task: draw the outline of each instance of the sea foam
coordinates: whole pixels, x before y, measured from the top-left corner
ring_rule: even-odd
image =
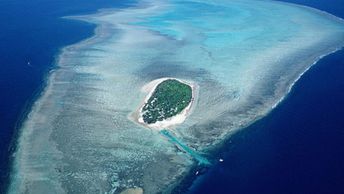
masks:
[[[208,1],[143,1],[132,7],[118,10],[104,10],[92,15],[68,17],[97,24],[96,32],[93,37],[63,49],[57,62],[58,68],[51,73],[46,87],[33,107],[20,132],[11,178],[10,193],[117,193],[128,188],[142,188],[145,193],[155,193],[172,189],[187,173],[194,161],[189,155],[178,149],[157,131],[146,129],[127,118],[139,105],[145,94],[140,92],[140,88],[150,81],[164,77],[172,77],[194,81],[199,87],[199,96],[193,111],[184,123],[169,131],[186,145],[200,152],[208,150],[222,141],[235,131],[248,125],[269,112],[288,92],[292,84],[320,57],[341,48],[344,43],[344,26],[341,20],[328,14],[310,8],[273,1],[220,0]]]

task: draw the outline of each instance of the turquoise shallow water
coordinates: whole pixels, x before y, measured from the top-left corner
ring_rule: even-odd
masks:
[[[162,130],[160,133],[164,136],[170,141],[177,146],[183,151],[184,151],[188,154],[198,162],[198,165],[205,166],[209,166],[211,163],[204,157],[199,153],[198,153],[191,148],[186,145],[180,140],[177,138],[167,130]]]
[[[278,2],[266,1],[248,1],[240,0],[227,2],[218,0],[210,2],[200,1],[144,1],[133,7],[122,9],[101,11],[97,14],[67,18],[90,22],[98,25],[95,36],[79,43],[64,48],[59,55],[58,68],[52,72],[42,96],[37,100],[23,125],[18,143],[10,191],[14,193],[27,191],[34,193],[55,192],[60,193],[77,190],[86,193],[97,193],[102,192],[117,193],[128,188],[141,187],[146,193],[154,193],[171,190],[186,175],[194,164],[193,152],[206,152],[235,132],[267,114],[282,100],[296,80],[319,58],[342,47],[344,43],[344,26],[342,21],[335,17],[312,9]],[[187,153],[177,149],[167,138],[163,138],[159,132],[136,124],[131,116],[146,95],[141,89],[147,82],[164,77],[174,77],[192,81],[200,87],[196,105],[185,123],[169,130],[173,130],[173,138]]]

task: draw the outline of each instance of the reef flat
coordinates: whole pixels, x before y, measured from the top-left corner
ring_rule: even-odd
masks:
[[[160,78],[171,77],[183,80],[190,80],[198,85],[197,98],[193,111],[184,122],[174,128],[172,140],[178,140],[178,145],[187,149],[191,147],[198,152],[206,152],[238,130],[246,126],[265,115],[286,96],[294,82],[321,57],[339,49],[344,45],[344,25],[342,20],[326,13],[311,8],[274,1],[223,0],[207,1],[170,1],[141,1],[131,8],[112,10],[102,10],[95,14],[69,17],[98,25],[94,37],[63,49],[57,62],[58,68],[51,72],[47,85],[40,98],[36,102],[21,129],[11,177],[10,193],[116,193],[131,191],[147,193],[169,193],[188,173],[195,161],[190,155],[180,150],[158,131],[149,129],[130,120],[129,115],[138,107],[146,95],[140,90],[147,83]]]

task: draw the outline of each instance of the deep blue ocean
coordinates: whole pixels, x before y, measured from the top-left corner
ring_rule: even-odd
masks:
[[[294,86],[291,92],[283,102],[267,116],[245,129],[232,136],[215,157],[224,159],[224,163],[218,162],[195,181],[189,192],[191,194],[291,194],[344,194],[344,50],[326,57],[321,60],[308,71],[302,77]],[[291,2],[306,5],[328,12],[344,19],[344,0],[287,0]]]
[[[344,50],[324,58],[298,81],[289,95],[279,106],[266,117],[234,135],[214,157],[224,158],[224,162],[216,164],[212,167],[193,184],[190,193],[344,193]],[[62,16],[89,13],[101,8],[127,6],[131,3],[126,0],[53,0],[0,0],[0,92],[0,193],[4,193],[8,180],[10,162],[16,136],[16,130],[44,85],[46,75],[54,66],[54,60],[60,48],[79,41],[92,35],[94,26],[86,23],[61,19]],[[289,0],[293,2],[311,6],[331,13],[344,19],[344,0]]]
[[[11,155],[13,151],[16,137],[16,130],[29,111],[33,101],[36,99],[44,85],[46,76],[53,67],[60,48],[75,43],[92,35],[95,26],[83,22],[61,19],[62,16],[92,13],[101,8],[118,7],[127,6],[133,1],[113,0],[30,0],[0,0],[0,92],[0,193],[4,193],[8,180],[9,170]]]

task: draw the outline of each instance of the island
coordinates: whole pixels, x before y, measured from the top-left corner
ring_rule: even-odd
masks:
[[[181,80],[174,78],[162,78],[160,79],[154,80],[142,88],[144,92],[148,93],[144,101],[137,112],[137,121],[147,127],[159,129],[163,129],[169,126],[182,123],[185,119],[189,111],[194,100],[195,92],[195,88],[194,84]]]
[[[153,93],[145,104],[142,109],[142,113],[143,121],[148,124],[154,123],[158,121],[162,121],[166,119],[174,116],[183,111],[190,103],[192,99],[192,90],[191,86],[174,79],[167,79],[158,84]]]

